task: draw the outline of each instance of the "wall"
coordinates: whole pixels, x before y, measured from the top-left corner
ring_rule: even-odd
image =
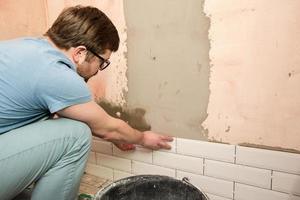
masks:
[[[209,59],[208,55],[209,47],[208,34],[209,20],[205,15],[203,11],[203,1],[199,0],[182,1],[180,0],[167,0],[162,3],[158,0],[129,0],[124,2],[125,14],[128,31],[128,84],[127,105],[130,107],[140,107],[146,110],[146,118],[151,125],[153,130],[159,131],[178,136],[197,139],[203,139],[207,138],[207,131],[202,128],[201,124],[207,116],[207,108],[209,93]]]
[[[113,84],[115,93],[107,95],[106,90],[110,89],[105,79],[100,81],[101,87],[98,94],[122,106],[127,98],[127,107],[131,108],[144,107],[147,120],[155,130],[160,130],[187,138],[193,138],[234,143],[248,143],[272,146],[277,150],[284,148],[299,149],[298,120],[299,122],[299,95],[296,90],[299,83],[299,30],[298,1],[294,0],[281,1],[275,0],[270,4],[266,1],[205,1],[165,1],[157,7],[158,2],[127,0],[125,6],[125,13],[128,26],[128,66],[129,90],[125,99],[127,80],[123,70],[127,68],[125,63],[120,63],[121,83]],[[86,172],[105,178],[115,180],[135,174],[153,173],[167,175],[178,178],[189,177],[191,182],[205,191],[212,200],[269,200],[300,200],[300,158],[298,154],[244,147],[230,144],[222,144],[186,139],[179,137],[172,143],[172,151],[150,151],[139,146],[135,152],[121,152],[110,143],[95,139]],[[85,1],[10,1],[0,1],[0,38],[4,39],[27,35],[39,35],[43,33],[61,6]],[[111,1],[102,8],[109,10],[120,9],[120,1]],[[125,48],[117,56],[125,61]],[[93,5],[100,2],[88,1]],[[127,46],[124,40],[122,46]]]
[[[186,1],[164,1],[164,2],[145,0],[127,0],[125,4],[125,15],[128,28],[128,87],[127,104],[132,107],[143,107],[146,111],[146,118],[154,130],[165,132],[180,137],[254,146],[265,148],[300,150],[300,137],[299,133],[300,125],[300,94],[298,93],[300,64],[300,19],[299,12],[300,2],[296,0],[281,1],[277,0],[270,2],[266,0],[260,1],[240,1],[236,0],[222,1],[213,0],[204,2],[200,0]]]
[[[211,43],[210,56],[211,60],[210,89],[211,93],[209,99],[208,116],[203,125],[208,129],[210,139],[232,143],[245,143],[295,149],[300,150],[300,94],[298,90],[300,83],[300,40],[299,36],[300,30],[300,1],[294,0],[281,1],[277,0],[271,2],[266,0],[261,1],[243,1],[235,0],[223,1],[211,0],[206,2],[205,11],[211,20],[211,27],[209,33]]]
[[[126,55],[126,28],[123,13],[123,1],[50,1],[33,0],[29,1],[0,1],[1,16],[0,24],[1,30],[0,39],[6,39],[26,35],[41,35],[64,6],[80,3],[95,5],[109,12],[115,23],[121,22],[123,28],[119,29],[123,36],[122,48],[113,60],[116,65],[102,75],[94,85],[101,85],[99,89],[100,97],[104,96],[115,104],[130,108],[144,108],[146,121],[151,125],[153,130],[165,132],[180,137],[254,146],[266,148],[300,150],[300,137],[298,133],[300,117],[300,96],[296,89],[300,82],[299,73],[299,43],[300,21],[298,9],[300,2],[296,0],[281,1],[276,0],[269,4],[267,0],[261,1],[210,1],[194,0],[190,1],[168,0],[158,6],[158,1],[142,0],[144,1],[130,0],[124,2],[125,16],[128,28],[128,51]],[[128,55],[128,71],[125,63]]]
[[[46,12],[45,5],[43,0],[33,0],[29,1],[25,0],[0,0],[0,30],[1,28],[0,36],[0,40],[7,39],[12,39],[16,37],[31,36],[40,36],[45,32],[46,28]]]

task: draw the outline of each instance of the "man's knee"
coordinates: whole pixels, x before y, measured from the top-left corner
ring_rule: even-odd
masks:
[[[73,136],[74,136],[83,144],[89,146],[91,146],[92,138],[91,130],[88,125],[82,122],[74,120],[68,119],[60,119],[62,120],[69,124],[70,128],[70,132],[71,131]]]
[[[92,142],[92,137],[91,130],[88,125],[82,122],[78,122],[80,123],[80,130],[79,128],[81,135],[81,137],[80,138],[85,145],[89,147],[90,150]]]

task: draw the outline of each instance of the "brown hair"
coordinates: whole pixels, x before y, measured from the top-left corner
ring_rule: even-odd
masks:
[[[78,46],[83,45],[95,52],[102,54],[107,49],[113,51],[117,51],[119,46],[119,36],[116,28],[109,18],[100,10],[94,7],[86,6],[88,7],[79,6],[75,6],[63,10],[56,20],[52,26],[45,34],[47,36],[60,48],[68,50],[69,48]]]

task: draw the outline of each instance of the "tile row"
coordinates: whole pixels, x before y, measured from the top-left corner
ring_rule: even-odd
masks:
[[[254,167],[259,168],[300,175],[300,154],[283,152],[239,146],[194,140],[178,138],[174,138],[176,139],[171,144],[173,148],[169,151],[163,151],[166,152],[175,153],[177,154],[207,159],[232,163]],[[96,141],[94,138],[92,149],[95,152],[111,155],[119,156],[137,160],[144,162],[151,163],[151,151],[141,148],[137,148],[141,151],[139,151],[133,155],[127,152],[123,152],[117,149],[115,146],[108,142],[97,139]]]
[[[141,174],[145,174],[147,173],[168,175],[174,177],[175,169],[185,171],[190,173],[208,176],[229,181],[233,181],[272,190],[300,195],[300,176],[292,174],[275,171],[268,170],[235,164],[193,157],[158,151],[151,153],[150,152],[146,153],[143,149],[139,149],[133,153],[127,152],[123,154],[117,154],[121,155],[125,158],[99,153],[91,152],[90,156],[89,163],[93,164],[97,164],[101,166],[116,169],[128,173]],[[143,154],[144,159],[138,158]],[[151,160],[153,155],[153,161]],[[139,161],[145,161],[143,162],[137,162]],[[272,179],[272,185],[270,184]]]

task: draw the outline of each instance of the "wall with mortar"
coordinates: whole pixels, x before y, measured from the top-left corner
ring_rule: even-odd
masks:
[[[129,107],[140,107],[146,110],[146,118],[149,122],[153,130],[159,131],[178,136],[196,139],[206,139],[208,136],[201,124],[207,116],[207,108],[209,93],[209,59],[208,55],[209,49],[208,31],[209,25],[209,20],[205,15],[203,11],[203,1],[199,0],[182,1],[180,0],[167,0],[162,3],[158,0],[129,0],[124,2],[126,22],[128,29],[128,86],[127,103]]]
[[[281,1],[277,0],[271,2],[267,0],[260,1],[238,0],[221,1],[215,0],[206,1],[198,0],[187,1],[169,0],[163,2],[146,0],[128,0],[125,4],[125,15],[128,28],[128,90],[127,101],[130,106],[144,108],[146,112],[146,118],[154,130],[163,131],[180,137],[202,139],[228,143],[257,146],[265,148],[275,147],[275,149],[285,148],[300,150],[300,95],[297,89],[300,83],[300,41],[299,37],[300,29],[300,18],[299,14],[300,2],[296,0]]]

